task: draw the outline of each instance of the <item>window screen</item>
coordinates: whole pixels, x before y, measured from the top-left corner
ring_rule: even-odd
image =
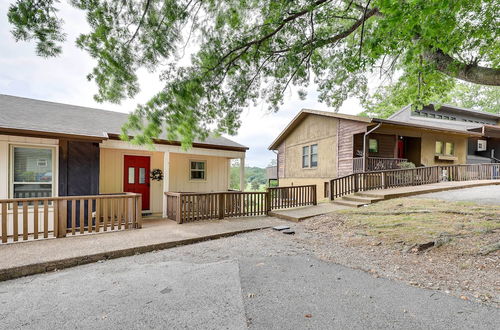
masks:
[[[28,198],[51,197],[53,188],[53,157],[54,153],[53,149],[45,148],[17,147],[13,147],[12,158],[12,194],[14,198]]]

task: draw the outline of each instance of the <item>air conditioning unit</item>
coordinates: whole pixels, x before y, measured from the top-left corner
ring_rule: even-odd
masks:
[[[477,143],[477,151],[486,151],[487,149],[487,141],[485,140],[478,140]]]

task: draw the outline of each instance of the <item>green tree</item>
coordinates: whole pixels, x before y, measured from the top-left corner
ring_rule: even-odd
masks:
[[[98,85],[96,100],[116,102],[139,92],[137,69],[159,70],[164,84],[149,102],[138,107],[124,128],[123,139],[131,132],[136,143],[148,143],[168,127],[168,139],[180,139],[184,146],[189,146],[193,140],[206,138],[212,129],[217,133],[235,134],[240,124],[240,111],[251,103],[263,98],[274,111],[282,104],[283,95],[290,85],[306,86],[314,82],[319,90],[319,99],[336,109],[350,96],[366,100],[368,76],[376,74],[393,79],[386,92],[390,94],[402,92],[406,100],[418,107],[442,98],[452,90],[456,79],[478,84],[500,86],[498,22],[497,16],[500,11],[500,2],[492,0],[225,0],[70,0],[71,4],[85,12],[91,31],[78,37],[77,45],[88,52],[98,62],[88,77]],[[10,7],[8,17],[13,27],[12,32],[16,40],[34,40],[40,56],[55,56],[61,52],[61,43],[64,39],[63,20],[57,16],[58,0],[16,0]],[[183,53],[189,40],[197,40],[197,47],[191,57],[191,64],[186,66],[176,65],[179,54]],[[302,89],[299,96],[306,97]]]
[[[251,181],[250,185],[252,190],[255,191],[259,190],[260,186],[260,185],[259,181],[255,180]]]
[[[460,83],[453,89],[449,95],[450,101],[451,103],[465,108],[469,108],[477,110],[481,110],[490,112],[500,114],[500,88],[491,86],[482,86],[474,84]]]
[[[467,108],[495,113],[500,113],[500,88],[495,86],[484,86],[463,82],[448,81],[452,84],[452,89],[447,93],[449,86],[442,86],[443,90],[441,97],[437,97],[431,102],[439,105],[445,103]],[[363,107],[365,110],[362,115],[374,117],[386,118],[412,102],[410,94],[405,91],[405,89],[396,84],[392,86],[385,86],[378,89],[370,99],[366,99],[363,103]]]

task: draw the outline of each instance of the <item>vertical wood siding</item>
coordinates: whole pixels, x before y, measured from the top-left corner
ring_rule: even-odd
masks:
[[[354,134],[363,133],[365,132],[367,127],[367,123],[341,119],[339,119],[338,132],[338,169],[337,176],[342,176],[347,175],[352,173],[352,161],[354,150],[354,142],[353,138]]]

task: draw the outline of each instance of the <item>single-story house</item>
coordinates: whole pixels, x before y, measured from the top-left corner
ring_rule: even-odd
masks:
[[[239,159],[241,183],[243,187],[245,153],[248,148],[224,137],[210,137],[204,141],[195,141],[192,148],[186,151],[182,149],[179,142],[160,138],[152,146],[137,146],[119,139],[121,127],[127,120],[127,114],[90,108],[6,95],[0,95],[0,199],[17,198],[33,198],[59,196],[82,196],[131,192],[142,194],[142,213],[166,216],[167,207],[164,192],[204,192],[225,191],[229,190],[230,163],[232,159]]]
[[[424,166],[466,164],[468,159],[468,150],[470,141],[484,139],[483,133],[460,127],[450,127],[428,122],[415,122],[396,118],[382,119],[336,113],[332,112],[303,109],[297,115],[269,146],[270,150],[277,151],[278,180],[280,186],[314,184],[318,186],[317,199],[328,197],[328,180],[355,173],[361,172],[400,168],[402,163],[412,163],[416,166]],[[499,116],[495,124],[488,122],[488,127],[498,125]]]

